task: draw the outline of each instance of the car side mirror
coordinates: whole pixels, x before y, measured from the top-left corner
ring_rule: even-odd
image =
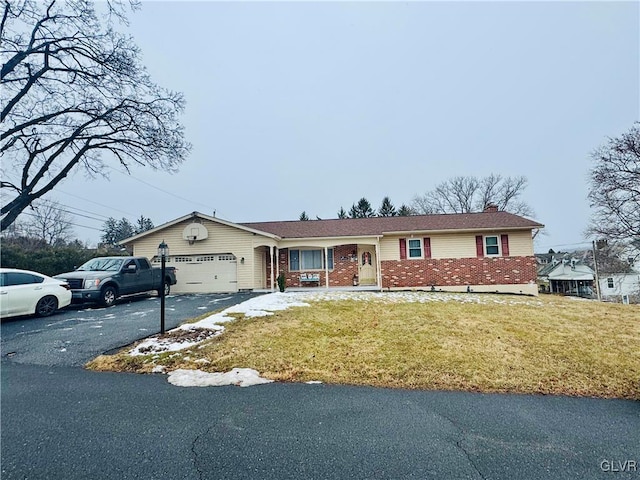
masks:
[[[129,265],[125,268],[125,272],[128,273],[135,273],[137,269],[136,265],[132,264],[130,265]]]

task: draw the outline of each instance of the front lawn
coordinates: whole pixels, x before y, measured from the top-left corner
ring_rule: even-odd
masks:
[[[149,372],[162,365],[169,370],[181,368],[219,372],[238,367],[254,368],[264,377],[279,381],[302,382],[309,381],[400,388],[555,394],[640,399],[640,307],[542,295],[538,298],[500,295],[424,293],[361,293],[347,294],[290,294],[309,304],[276,311],[271,316],[247,317],[236,313],[237,319],[224,324],[225,332],[182,351],[131,356],[128,349],[114,356],[98,358],[88,366],[95,369]]]

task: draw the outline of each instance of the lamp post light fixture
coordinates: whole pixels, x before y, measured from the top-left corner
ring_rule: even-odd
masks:
[[[158,247],[158,255],[161,260],[161,284],[160,293],[161,303],[160,310],[161,308],[160,317],[160,333],[163,334],[165,333],[165,294],[166,290],[165,286],[166,264],[166,259],[169,253],[169,248],[167,244],[163,240]]]

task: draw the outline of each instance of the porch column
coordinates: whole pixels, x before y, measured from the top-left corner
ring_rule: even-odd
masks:
[[[324,254],[325,274],[325,278],[326,288],[329,289],[329,278],[328,257],[328,247],[324,247]]]
[[[380,290],[381,292],[383,289],[382,281],[381,264],[380,254],[379,241],[379,237],[378,237],[374,246],[375,248],[376,261],[377,279],[377,283]]]
[[[273,246],[269,246],[270,258],[270,281],[271,291],[274,291],[274,248]]]

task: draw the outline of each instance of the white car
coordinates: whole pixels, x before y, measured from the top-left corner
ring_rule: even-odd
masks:
[[[69,286],[66,282],[35,272],[25,270],[6,268],[0,268],[0,318],[6,318],[21,315],[29,315],[48,316],[71,303],[72,293]]]

